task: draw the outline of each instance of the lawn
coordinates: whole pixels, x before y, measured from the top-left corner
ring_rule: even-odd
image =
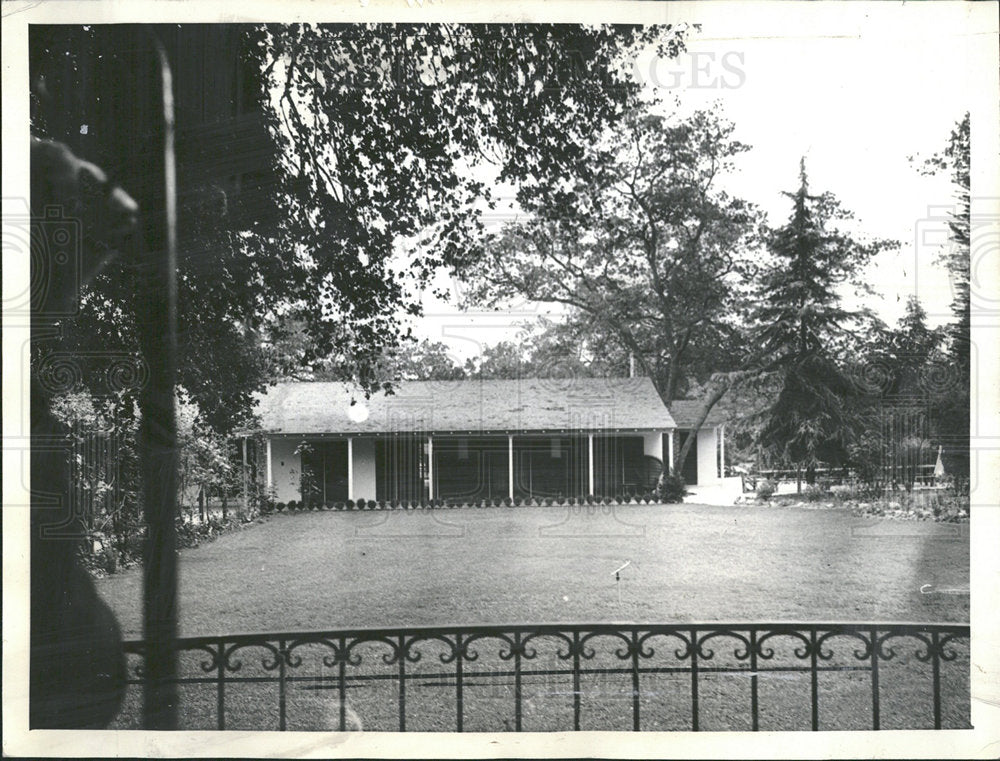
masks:
[[[846,510],[827,509],[648,505],[600,508],[533,507],[393,512],[322,512],[273,515],[264,523],[180,553],[180,630],[183,635],[417,625],[636,622],[964,622],[968,620],[969,547],[967,525],[857,519]],[[928,726],[930,714],[928,668],[914,660],[912,642],[880,670],[884,728]],[[465,730],[502,731],[512,727],[514,694],[512,679],[488,676],[511,665],[496,658],[500,647],[483,643],[467,674],[483,669],[483,677],[466,687]],[[455,730],[455,683],[429,646],[408,687],[407,729]],[[825,671],[820,682],[821,729],[871,728],[871,681],[867,672]],[[642,675],[642,729],[691,729],[690,678],[684,673],[660,673]],[[809,675],[775,672],[760,675],[761,729],[808,728]],[[289,729],[335,728],[338,709],[330,668],[306,665],[293,672],[315,681],[294,683],[288,696]],[[630,729],[631,693],[627,675],[589,675],[581,685],[581,724],[584,729]],[[573,683],[566,674],[524,679],[524,730],[571,729]],[[749,697],[746,673],[701,676],[702,729],[747,729]],[[272,681],[233,683],[226,688],[227,728],[277,728],[277,687]],[[346,708],[367,729],[397,729],[397,696],[391,680],[351,684]],[[97,581],[129,637],[141,632],[141,572],[133,570]],[[945,726],[966,726],[968,719],[967,645],[942,677]],[[211,683],[182,688],[182,727],[211,730],[216,725],[215,688]],[[138,727],[139,693],[132,689],[116,727]],[[248,649],[237,677],[274,679]],[[373,645],[359,671],[394,673]],[[590,666],[622,668],[607,641]],[[551,642],[534,665],[565,670]],[[854,643],[842,640],[833,667],[850,666]],[[206,676],[197,666],[205,657],[195,653],[182,659],[185,675]],[[717,644],[715,666],[734,665],[732,645]],[[657,658],[671,658],[676,644],[660,642]],[[305,664],[319,664],[324,652],[302,652]],[[612,572],[628,560],[618,590]],[[786,662],[796,661],[786,641]]]
[[[265,523],[180,553],[180,630],[183,635],[364,626],[548,622],[875,621],[966,622],[969,614],[969,588],[968,524],[862,520],[843,510],[790,508],[713,507],[686,505],[583,508],[549,507],[358,513],[326,512],[274,515]],[[135,569],[97,581],[101,593],[114,609],[128,637],[141,633],[141,571]],[[621,573],[621,605],[612,572],[629,559],[632,564]]]

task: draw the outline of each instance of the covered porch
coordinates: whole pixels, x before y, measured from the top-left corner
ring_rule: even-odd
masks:
[[[610,431],[588,432],[537,432],[397,434],[366,436],[336,435],[267,437],[265,446],[266,478],[279,502],[298,500],[325,504],[350,500],[411,500],[451,499],[473,502],[485,499],[599,496],[618,496],[651,491],[665,463],[673,459],[672,438],[667,431]]]

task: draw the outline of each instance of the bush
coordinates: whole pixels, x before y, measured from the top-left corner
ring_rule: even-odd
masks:
[[[756,491],[756,498],[763,500],[768,500],[775,493],[777,486],[773,481],[766,479],[758,484]]]
[[[685,482],[681,476],[677,474],[663,474],[659,479],[655,493],[655,499],[668,504],[681,503],[687,494]]]
[[[830,496],[828,491],[823,488],[822,486],[813,484],[806,487],[803,491],[801,497],[808,502],[817,502],[826,499]]]
[[[352,510],[355,508],[355,504],[354,500],[350,499],[349,498],[346,502],[346,509],[348,510]]]

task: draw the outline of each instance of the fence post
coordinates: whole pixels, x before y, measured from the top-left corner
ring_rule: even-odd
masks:
[[[870,631],[872,651],[871,656],[872,712],[873,730],[880,730],[880,724],[879,674],[878,641],[878,634],[877,629],[873,628]]]

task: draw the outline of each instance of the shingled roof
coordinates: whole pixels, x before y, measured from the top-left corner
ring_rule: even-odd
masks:
[[[569,379],[468,380],[402,382],[391,396],[380,392],[367,400],[355,390],[355,405],[351,406],[352,390],[340,382],[283,382],[271,388],[259,401],[258,410],[263,430],[270,433],[303,434],[337,433],[362,434],[408,432],[474,433],[578,431],[650,431],[674,429],[674,421],[648,378],[612,379],[573,378]]]
[[[670,403],[669,410],[675,421],[678,428],[689,429],[693,427],[703,406],[703,402],[699,400],[675,400]],[[717,404],[709,413],[702,427],[720,426],[725,423],[727,418],[725,411]]]

